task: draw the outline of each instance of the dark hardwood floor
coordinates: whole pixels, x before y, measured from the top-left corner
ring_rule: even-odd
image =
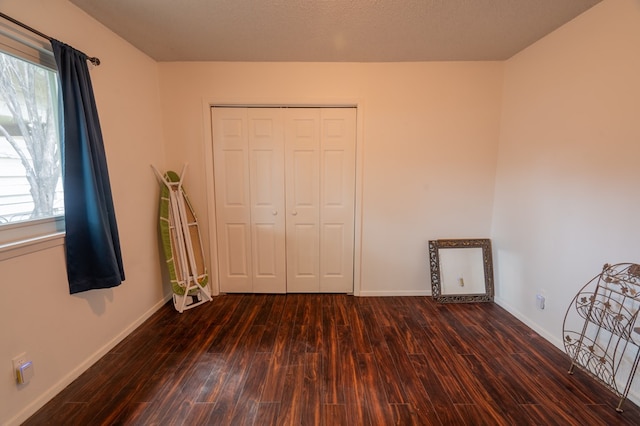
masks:
[[[586,425],[640,425],[640,408],[626,400],[623,414],[616,413],[614,395],[580,372],[568,376],[569,359],[560,351],[495,304],[435,304],[430,297],[357,298],[345,295],[223,295],[206,304],[179,315],[169,303],[24,423],[28,425],[96,425],[107,424],[158,425]]]

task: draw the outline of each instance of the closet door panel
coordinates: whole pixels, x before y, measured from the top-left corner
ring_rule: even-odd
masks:
[[[321,253],[323,277],[325,279],[328,277],[342,277],[344,274],[344,259],[347,253],[344,253],[345,239],[347,239],[347,235],[345,235],[345,227],[341,224],[324,224],[322,228],[322,233],[321,237],[323,249]]]
[[[294,263],[291,265],[297,279],[311,278],[315,279],[317,275],[318,243],[317,232],[317,227],[313,224],[297,223],[291,239],[297,243],[288,249],[292,251],[291,258]],[[298,288],[297,291],[304,291],[304,288]],[[308,290],[318,290],[316,289],[308,288]],[[289,290],[293,290],[291,287]]]
[[[349,292],[353,291],[355,188],[356,108],[321,108],[320,149],[321,172],[320,177],[320,227],[321,231],[320,246],[320,292]]]
[[[320,287],[319,280],[319,202],[320,146],[319,135],[320,113],[319,109],[301,108],[292,108],[285,111],[285,139],[286,201],[287,292],[318,292]]]
[[[257,293],[286,293],[285,219],[284,188],[284,129],[282,119],[282,110],[278,108],[249,108],[247,111],[249,132],[250,182],[252,249],[253,291]]]
[[[225,234],[223,240],[226,244],[224,248],[227,254],[225,269],[229,277],[239,278],[243,280],[250,276],[248,258],[249,249],[246,245],[248,238],[249,230],[245,224],[231,223],[225,224]]]
[[[277,255],[278,251],[277,232],[272,224],[257,224],[253,229],[253,245],[255,252],[260,255],[255,256],[253,264],[254,276],[257,279],[265,279],[269,280],[277,277],[280,269],[280,260]]]
[[[290,185],[292,185],[290,208],[294,208],[309,214],[314,214],[313,210],[317,209],[318,205],[317,201],[318,191],[317,187],[318,183],[317,168],[318,154],[317,150],[300,148],[294,150],[291,155],[293,166]]]
[[[214,148],[214,167],[216,210],[216,227],[217,233],[220,292],[252,292],[251,220],[249,158],[246,110],[231,108],[212,108],[212,117]]]

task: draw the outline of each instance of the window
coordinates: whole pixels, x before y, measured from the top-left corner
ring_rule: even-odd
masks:
[[[61,154],[59,116],[59,90],[54,58],[48,45],[10,28],[0,27],[0,249],[40,240],[44,236],[59,235],[62,230],[64,209],[61,176]]]

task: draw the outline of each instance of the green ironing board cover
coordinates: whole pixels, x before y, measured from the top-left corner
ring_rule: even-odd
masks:
[[[184,295],[185,291],[185,287],[181,285],[175,260],[175,256],[170,227],[170,189],[164,184],[162,184],[160,202],[160,209],[159,222],[162,244],[173,292],[178,295]],[[208,283],[208,275],[205,268],[203,268],[204,273],[197,277],[197,282],[201,287],[205,287]],[[167,171],[164,176],[169,182],[179,182],[180,178],[174,171]],[[193,209],[185,191],[182,189],[186,205],[195,218]],[[201,250],[200,244],[193,244],[194,251]],[[194,294],[199,291],[196,289],[192,289],[189,294]]]

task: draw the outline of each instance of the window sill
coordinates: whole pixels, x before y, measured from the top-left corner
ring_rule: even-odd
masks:
[[[65,232],[56,232],[56,233],[9,243],[4,244],[0,244],[0,262],[11,258],[25,255],[54,247],[63,245],[64,243]]]

